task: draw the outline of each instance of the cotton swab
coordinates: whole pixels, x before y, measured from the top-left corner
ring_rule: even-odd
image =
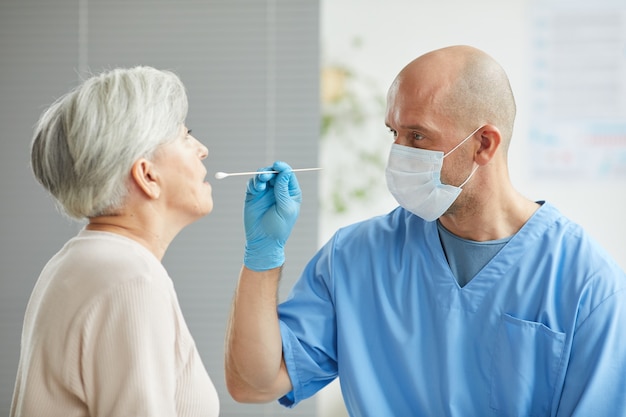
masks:
[[[216,172],[215,177],[217,179],[222,179],[231,176],[253,175],[260,174],[275,173],[279,173],[279,171],[252,171],[248,172],[240,172],[232,173],[220,172]],[[294,172],[315,171],[323,169],[318,167],[316,168],[312,168],[292,169],[293,173]]]

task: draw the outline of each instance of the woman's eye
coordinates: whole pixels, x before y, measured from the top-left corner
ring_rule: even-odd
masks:
[[[192,132],[192,129],[188,129],[187,132],[188,137]]]
[[[394,138],[398,137],[397,136],[397,132],[394,130],[390,128],[389,127],[389,132],[391,133]]]

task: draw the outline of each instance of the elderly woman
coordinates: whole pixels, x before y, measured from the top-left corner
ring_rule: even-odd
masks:
[[[90,416],[218,416],[219,402],[215,388],[205,369],[181,312],[173,284],[161,261],[169,244],[184,227],[212,211],[211,186],[205,181],[206,171],[202,161],[208,154],[208,149],[191,135],[185,124],[188,104],[184,86],[175,74],[148,67],[116,69],[91,78],[55,102],[42,116],[36,129],[31,153],[32,167],[37,180],[52,194],[64,212],[74,219],[87,219],[87,225],[46,264],[35,286],[26,310],[21,343],[21,353],[10,416],[82,417]]]

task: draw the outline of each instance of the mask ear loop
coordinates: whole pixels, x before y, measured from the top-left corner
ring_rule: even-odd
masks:
[[[482,128],[485,126],[481,124],[481,126],[474,130],[474,131],[458,144],[451,150],[442,157],[444,158],[450,154],[464,143],[469,139],[477,132]],[[458,186],[458,188],[462,188],[472,177],[475,173],[479,167],[479,166],[474,160],[474,167],[470,174],[467,178],[462,184]]]
[[[460,188],[461,188],[469,181],[480,166],[475,162],[474,161],[475,166],[468,177],[462,184],[457,187]]]
[[[479,130],[485,126],[483,125],[482,125],[476,129],[469,135],[458,144],[451,150],[442,157],[444,158],[450,154],[454,151],[469,139]]]

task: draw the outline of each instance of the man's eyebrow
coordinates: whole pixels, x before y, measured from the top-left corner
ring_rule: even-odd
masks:
[[[400,129],[409,130],[415,130],[423,132],[429,132],[430,130],[422,125],[417,124],[413,124],[411,125],[400,125],[399,127]]]

